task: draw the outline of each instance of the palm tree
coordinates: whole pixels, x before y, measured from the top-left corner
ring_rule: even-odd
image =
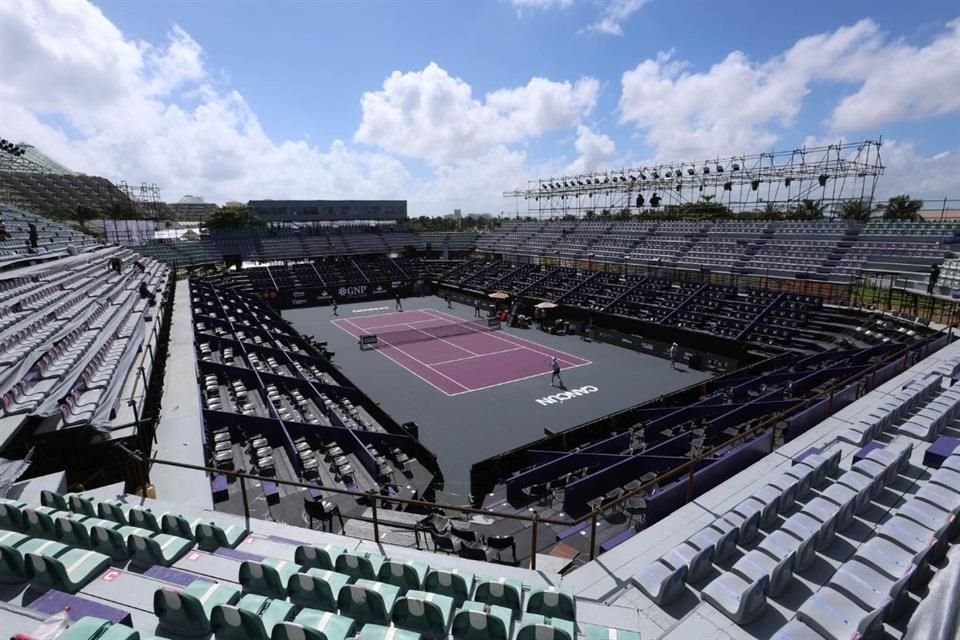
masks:
[[[803,199],[794,211],[794,216],[801,219],[813,219],[822,218],[824,214],[824,207],[821,202],[810,199]]]
[[[882,206],[884,219],[891,220],[918,221],[922,219],[919,213],[923,206],[923,201],[918,199],[911,199],[908,194],[900,194],[889,199],[886,205]]]
[[[839,208],[839,217],[846,220],[865,222],[869,220],[872,209],[868,206],[867,202],[861,199],[852,199],[843,201]]]
[[[763,219],[769,219],[774,220],[783,218],[783,208],[777,203],[768,201],[765,205],[762,214]]]

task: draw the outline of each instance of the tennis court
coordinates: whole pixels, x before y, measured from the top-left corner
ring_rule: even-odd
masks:
[[[359,340],[360,336],[374,334],[378,336],[377,352],[450,397],[490,388],[550,373],[552,357],[556,356],[564,370],[592,364],[588,360],[517,337],[504,330],[486,330],[484,321],[475,325],[465,324],[459,317],[432,309],[420,309],[408,311],[331,320],[337,327]],[[369,357],[379,357],[370,352]]]

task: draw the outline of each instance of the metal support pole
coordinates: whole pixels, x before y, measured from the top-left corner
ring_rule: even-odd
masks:
[[[373,534],[375,543],[379,543],[380,539],[378,518],[377,511],[377,495],[375,491],[372,490],[367,493],[370,496],[372,508]]]
[[[538,514],[535,510],[533,514],[532,533],[531,545],[532,545],[531,551],[530,570],[536,570],[538,541],[538,530],[539,526],[538,519]]]
[[[592,562],[596,557],[596,534],[597,528],[598,510],[594,509],[591,515],[591,525],[590,548],[589,558]]]
[[[244,476],[239,476],[240,487],[244,511],[244,516],[247,522],[246,523],[248,526],[250,517],[245,480]]]

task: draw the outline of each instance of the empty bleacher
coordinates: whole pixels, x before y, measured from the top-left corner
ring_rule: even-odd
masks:
[[[80,250],[97,245],[95,239],[64,225],[9,205],[0,204],[0,222],[7,238],[0,237],[0,267],[22,261],[39,255],[49,257],[65,254],[66,246],[71,245]],[[37,250],[32,250],[30,244],[30,228],[31,223],[37,231]]]

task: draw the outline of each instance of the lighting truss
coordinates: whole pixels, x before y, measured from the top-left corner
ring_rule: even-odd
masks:
[[[526,215],[542,216],[583,215],[588,211],[617,213],[626,209],[635,214],[644,211],[652,213],[687,203],[710,202],[722,204],[737,212],[760,210],[772,205],[785,209],[807,200],[816,201],[829,215],[843,201],[857,199],[872,204],[878,180],[884,170],[880,154],[881,141],[862,141],[687,162],[680,161],[529,180],[525,187],[505,192],[504,197],[516,199],[516,213],[521,214],[521,201],[525,201]],[[655,193],[659,199],[659,208],[650,205]]]

